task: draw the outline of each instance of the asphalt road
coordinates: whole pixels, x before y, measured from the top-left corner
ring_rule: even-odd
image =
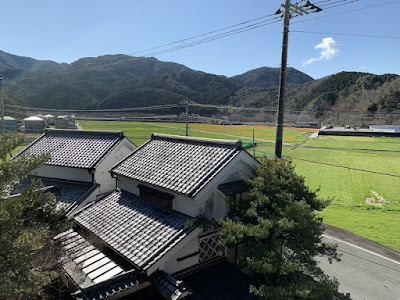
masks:
[[[327,234],[332,233],[328,231],[324,237],[324,241],[338,244],[338,252],[343,254],[339,263],[335,261],[330,265],[326,258],[320,258],[320,267],[329,275],[337,278],[340,284],[339,291],[345,293],[350,293],[351,299],[374,299],[385,300],[387,299],[400,300],[400,256],[389,249],[385,249],[381,246],[365,240],[350,239],[352,237],[341,238],[340,234],[333,236]]]

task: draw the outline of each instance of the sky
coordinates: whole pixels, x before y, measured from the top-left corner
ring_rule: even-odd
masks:
[[[60,62],[71,63],[83,57],[95,57],[108,54],[125,54],[135,56],[153,56],[160,60],[183,64],[192,69],[230,77],[261,67],[279,67],[281,60],[282,38],[282,18],[264,26],[197,45],[188,46],[188,43],[212,36],[208,35],[153,50],[140,51],[183,40],[209,32],[259,18],[251,23],[244,23],[243,26],[271,19],[284,0],[204,0],[200,1],[186,0],[148,0],[144,1],[124,0],[107,1],[99,0],[71,0],[67,1],[41,0],[15,0],[2,2],[0,9],[1,28],[0,33],[0,50],[16,55]],[[400,74],[400,1],[384,0],[315,0],[311,2],[324,8],[321,12],[296,17],[291,19],[288,49],[288,66],[293,67],[317,79],[342,71],[357,71],[377,74],[390,73]],[[153,55],[154,52],[179,46],[183,47],[178,50]],[[224,31],[216,31],[214,35],[240,28],[236,26]]]

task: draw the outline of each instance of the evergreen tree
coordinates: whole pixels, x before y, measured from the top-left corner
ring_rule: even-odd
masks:
[[[332,299],[332,295],[337,291],[338,283],[335,279],[331,279],[319,268],[315,257],[319,255],[325,255],[331,263],[333,259],[339,260],[335,245],[325,243],[320,240],[323,232],[322,223],[322,218],[316,215],[316,211],[320,211],[328,205],[330,201],[318,199],[316,192],[311,191],[304,183],[304,178],[295,174],[293,165],[289,162],[263,159],[260,166],[256,171],[256,178],[247,181],[251,188],[249,200],[245,200],[230,206],[235,208],[225,220],[219,221],[222,234],[222,241],[226,246],[231,247],[245,243],[245,255],[238,259],[238,263],[250,277],[252,284],[250,288],[251,292],[266,299]]]
[[[49,283],[58,275],[54,269],[55,263],[54,255],[51,251],[51,234],[58,228],[62,212],[56,210],[56,201],[52,195],[43,191],[43,187],[40,182],[34,182],[20,191],[20,195],[15,196],[11,195],[18,185],[25,181],[31,171],[37,168],[48,159],[48,155],[32,156],[23,156],[14,160],[1,160],[0,165],[0,277],[0,299],[27,299],[36,298],[42,293],[43,287]],[[0,157],[4,158],[17,146],[24,140],[14,134],[2,134],[0,138]]]

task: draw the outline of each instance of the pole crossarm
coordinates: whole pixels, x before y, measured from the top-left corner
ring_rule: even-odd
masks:
[[[289,18],[291,19],[298,16],[302,16],[306,14],[315,13],[322,11],[322,8],[319,7],[309,1],[302,5],[299,4],[305,0],[296,3],[292,3],[288,4],[288,9],[290,13]],[[281,18],[284,18],[284,13],[286,8],[286,4],[280,4],[283,9],[283,11],[280,9],[277,10],[275,14],[277,15],[281,14]]]

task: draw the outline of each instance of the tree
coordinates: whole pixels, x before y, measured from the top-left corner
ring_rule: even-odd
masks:
[[[230,206],[236,208],[229,213],[228,219],[218,221],[221,227],[222,242],[230,248],[244,242],[245,246],[245,255],[238,259],[238,263],[250,277],[252,284],[250,288],[250,292],[267,299],[331,299],[338,287],[336,279],[331,279],[319,268],[315,257],[319,255],[325,255],[331,263],[333,259],[339,260],[335,245],[325,243],[320,240],[323,232],[322,218],[316,215],[316,211],[320,211],[328,205],[330,201],[318,199],[316,192],[311,191],[304,183],[304,178],[295,174],[293,166],[290,162],[262,159],[261,164],[257,170],[255,178],[247,181],[251,188],[249,200]]]
[[[42,293],[43,287],[51,282],[58,275],[54,269],[55,263],[54,257],[48,254],[52,234],[63,223],[59,221],[63,213],[56,210],[56,199],[49,193],[45,192],[40,182],[34,181],[20,191],[20,195],[12,196],[12,191],[16,190],[18,186],[27,179],[30,172],[37,168],[49,158],[47,154],[39,156],[23,156],[14,160],[3,160],[0,164],[0,265],[0,299],[26,299],[35,298]],[[13,134],[2,134],[0,138],[0,157],[4,157],[8,154],[17,146],[22,143],[23,139]]]

